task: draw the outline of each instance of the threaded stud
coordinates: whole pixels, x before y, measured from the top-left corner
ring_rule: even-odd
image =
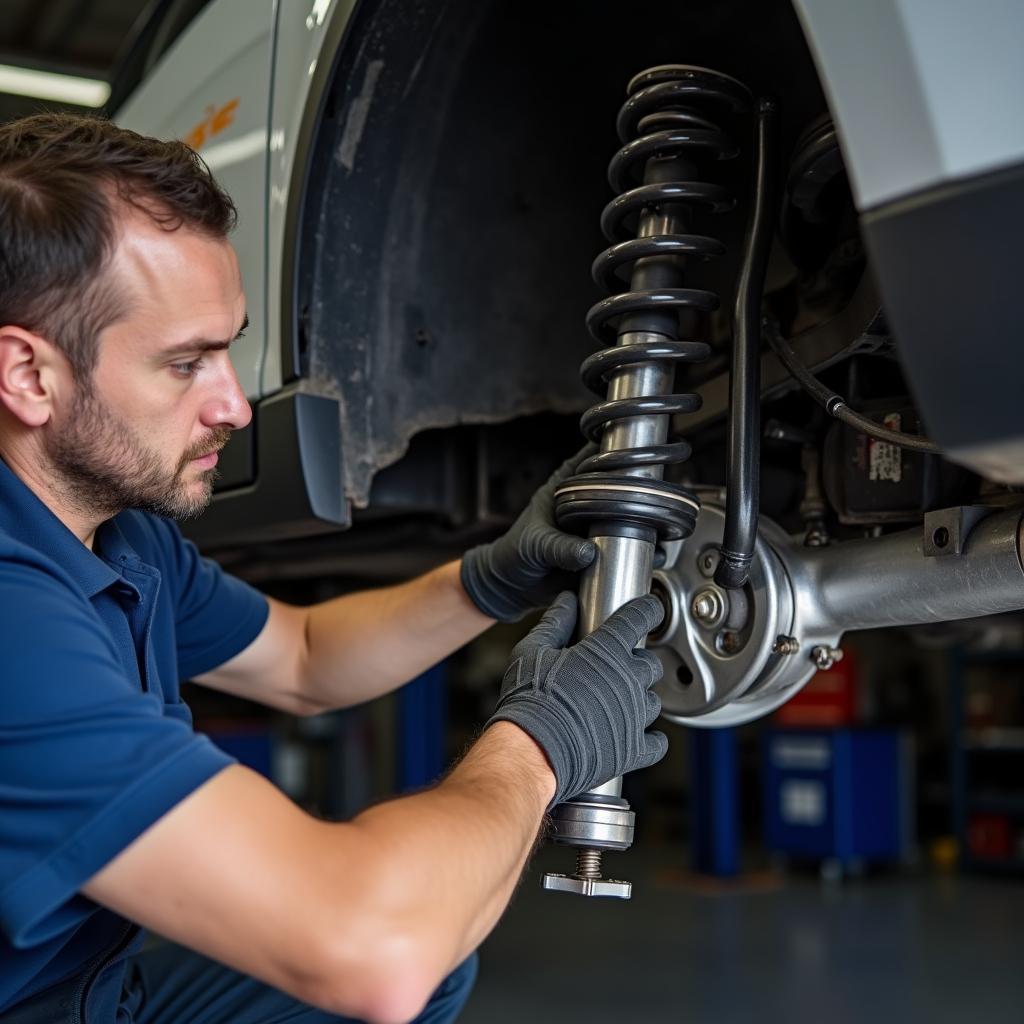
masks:
[[[580,878],[600,879],[602,875],[602,851],[594,849],[582,849],[577,852],[575,875]]]

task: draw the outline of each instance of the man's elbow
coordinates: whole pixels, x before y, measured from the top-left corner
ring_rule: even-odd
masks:
[[[288,688],[281,691],[281,698],[277,705],[279,709],[295,717],[308,718],[340,709],[338,704],[322,699],[301,676],[296,676],[293,682]]]
[[[354,935],[337,936],[328,941],[319,958],[320,968],[309,982],[310,990],[305,996],[306,1000],[329,1012],[364,1020],[371,1024],[407,1024],[420,1014],[442,977],[425,942],[421,938],[397,933],[358,938]]]
[[[288,706],[287,711],[296,717],[308,718],[340,709],[335,705],[318,701],[303,696],[294,698]]]

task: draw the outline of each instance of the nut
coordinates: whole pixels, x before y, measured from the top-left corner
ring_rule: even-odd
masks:
[[[707,587],[694,595],[691,604],[691,613],[698,623],[707,628],[714,628],[724,619],[726,611],[726,604],[721,594],[716,588]]]

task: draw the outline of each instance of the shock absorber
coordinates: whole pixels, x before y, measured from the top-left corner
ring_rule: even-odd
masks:
[[[587,315],[587,329],[604,348],[584,361],[580,373],[586,386],[605,399],[584,413],[580,430],[600,447],[556,493],[556,514],[561,527],[592,537],[599,553],[581,580],[579,634],[592,632],[623,603],[649,591],[656,541],[685,539],[693,530],[700,507],[695,493],[663,478],[665,466],[685,461],[692,451],[686,441],[669,435],[669,417],[698,410],[701,401],[696,394],[673,393],[677,365],[706,359],[710,347],[692,338],[700,332],[701,317],[717,309],[720,300],[713,292],[684,287],[688,259],[717,257],[725,251],[721,241],[689,232],[695,207],[723,212],[734,205],[723,186],[699,180],[698,163],[735,158],[739,150],[714,118],[749,110],[752,95],[739,81],[699,66],[669,65],[649,69],[632,78],[616,124],[622,145],[609,164],[609,182],[617,195],[604,210],[600,225],[611,246],[598,255],[592,269],[595,282],[614,294],[596,304]],[[602,852],[630,848],[635,815],[622,797],[620,777],[553,809],[551,840],[578,848],[574,874],[545,874],[545,889],[629,898],[632,883],[603,878]]]

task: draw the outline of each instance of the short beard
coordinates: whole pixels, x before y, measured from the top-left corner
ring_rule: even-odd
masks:
[[[215,468],[203,472],[195,484],[187,488],[182,479],[190,461],[223,447],[231,433],[230,427],[215,428],[205,439],[189,447],[172,473],[167,469],[158,452],[147,447],[131,428],[110,410],[87,383],[77,385],[68,424],[49,439],[48,454],[57,475],[56,484],[63,498],[81,512],[111,516],[125,509],[138,509],[177,519],[187,519],[199,515],[209,503],[218,474]]]

